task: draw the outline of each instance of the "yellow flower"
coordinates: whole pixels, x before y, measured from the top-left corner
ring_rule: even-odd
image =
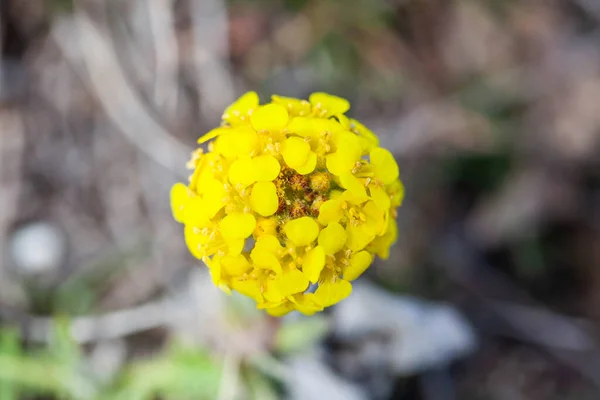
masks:
[[[207,265],[214,283],[226,292],[234,290],[254,299],[258,307],[277,317],[294,310],[310,316],[342,300],[351,294],[353,281],[366,271],[375,257],[386,258],[397,235],[396,210],[405,195],[397,164],[389,151],[380,147],[378,137],[359,122],[344,115],[351,106],[347,100],[323,93],[313,93],[308,100],[274,96],[270,104],[260,105],[257,93],[248,92],[226,109],[222,117],[222,125],[203,135],[197,142],[208,145],[208,151],[198,148],[187,165],[193,170],[188,186],[178,182],[171,190],[171,205],[175,220],[183,224],[185,240],[190,252]]]

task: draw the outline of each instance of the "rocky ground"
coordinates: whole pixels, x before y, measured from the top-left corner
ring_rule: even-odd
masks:
[[[600,297],[600,8],[589,0],[373,1],[112,0],[86,1],[3,0],[0,4],[0,361],[0,399],[72,397],[76,398],[255,399],[597,399],[600,392],[598,336]],[[351,113],[381,136],[382,143],[396,154],[407,195],[398,220],[400,236],[389,260],[377,262],[362,279],[351,298],[323,315],[306,320],[295,316],[274,322],[237,297],[229,298],[214,290],[202,266],[186,251],[180,227],[172,219],[167,198],[171,184],[186,177],[185,163],[197,137],[217,124],[223,108],[246,90],[302,97],[318,89],[347,97],[353,104]],[[56,373],[62,379],[49,379],[37,366]]]

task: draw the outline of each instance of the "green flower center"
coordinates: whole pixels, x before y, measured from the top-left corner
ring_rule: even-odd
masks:
[[[332,175],[325,169],[316,171],[306,175],[301,175],[291,168],[283,167],[274,182],[277,189],[277,193],[279,204],[277,212],[273,215],[284,222],[290,219],[299,218],[305,216],[318,217],[320,205],[327,200],[332,188]]]

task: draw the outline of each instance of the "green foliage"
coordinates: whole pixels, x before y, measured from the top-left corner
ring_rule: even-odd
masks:
[[[93,399],[96,392],[94,382],[84,375],[81,368],[82,358],[79,348],[69,337],[67,324],[63,322],[57,322],[49,347],[43,350],[33,350],[28,354],[23,353],[19,348],[16,333],[10,331],[2,333],[2,348],[0,352],[0,381],[14,393],[20,390],[36,393],[52,393],[68,399]]]
[[[286,9],[293,12],[297,12],[302,11],[302,10],[309,2],[309,0],[284,0],[284,5]]]
[[[78,400],[102,400],[106,399],[127,400],[149,400],[161,396],[171,399],[213,399],[217,397],[221,377],[221,365],[210,357],[206,350],[175,345],[170,346],[159,356],[153,359],[131,363],[125,366],[112,381],[102,382],[90,373],[91,369],[80,347],[70,337],[68,323],[58,320],[55,325],[55,329],[47,347],[26,352],[21,349],[17,332],[10,330],[0,331],[0,400],[17,400],[20,393],[53,395],[59,398]]]
[[[251,397],[249,398],[256,400],[277,400],[280,398],[271,381],[262,374],[255,371],[249,368],[246,372],[245,377]]]
[[[488,192],[498,187],[506,177],[512,165],[512,160],[509,154],[501,153],[495,153],[493,154],[466,154],[451,158],[444,169],[447,180],[455,184],[461,189],[477,193]]]
[[[465,108],[475,111],[485,116],[495,122],[505,120],[509,120],[520,116],[525,106],[522,99],[518,99],[515,88],[507,88],[496,83],[490,82],[489,78],[483,77],[472,77],[471,81],[466,83],[460,90],[459,95],[461,103]]]
[[[47,346],[24,349],[21,345],[18,332],[10,329],[0,329],[0,400],[19,400],[23,394],[48,396],[52,398],[70,400],[152,400],[159,398],[174,400],[211,400],[218,398],[222,383],[223,361],[211,355],[204,348],[172,343],[153,358],[128,362],[110,379],[100,379],[95,376],[83,349],[71,338],[68,320],[56,319]],[[301,350],[322,336],[326,329],[325,321],[317,317],[286,325],[277,339],[279,351],[285,352]],[[271,380],[252,364],[242,366],[240,387],[249,399],[272,400],[280,398]]]
[[[50,3],[51,7],[54,12],[69,12],[73,11],[74,5],[74,4],[73,0],[55,0]]]
[[[20,346],[18,334],[15,330],[7,330],[0,333],[0,364],[2,364],[2,358],[8,357],[17,358],[20,354]],[[18,397],[18,391],[13,382],[7,379],[0,379],[0,399],[11,400],[16,400]]]
[[[151,399],[159,395],[168,397],[185,399],[192,398],[200,400],[217,398],[221,376],[222,367],[216,362],[202,349],[185,347],[174,345],[163,356],[153,360],[140,362],[132,365],[125,371],[123,380],[112,398],[118,399],[137,400]]]

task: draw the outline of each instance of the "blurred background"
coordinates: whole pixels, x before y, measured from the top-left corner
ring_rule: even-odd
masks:
[[[0,400],[41,399],[394,400],[398,399],[539,400],[600,399],[600,0],[81,0],[1,0],[0,17]],[[228,297],[214,289],[203,266],[185,249],[181,227],[172,220],[168,200],[169,186],[188,177],[185,164],[198,136],[217,125],[224,107],[247,90],[256,90],[266,102],[271,94],[304,97],[316,90],[347,97],[352,103],[350,114],[370,127],[397,157],[407,194],[398,219],[400,236],[387,261],[377,261],[357,283],[352,296],[327,312],[307,319],[294,314],[274,321],[239,296]]]

